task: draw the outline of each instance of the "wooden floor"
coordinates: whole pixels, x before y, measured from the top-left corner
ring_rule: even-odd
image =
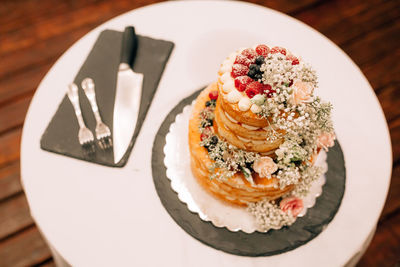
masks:
[[[77,40],[93,28],[115,16],[135,8],[156,2],[152,0],[85,0],[1,0],[0,5],[0,266],[24,266],[31,265],[50,266],[54,265],[50,252],[40,235],[29,213],[29,209],[20,182],[20,138],[25,115],[32,97],[40,81],[62,53]],[[400,0],[339,0],[333,1],[311,0],[294,1],[254,0],[252,2],[275,9],[295,17],[321,32],[344,50],[362,70],[374,89],[384,110],[390,131],[393,148],[393,172],[389,195],[378,225],[377,231],[368,249],[358,266],[392,266],[399,263],[400,259],[400,66]]]

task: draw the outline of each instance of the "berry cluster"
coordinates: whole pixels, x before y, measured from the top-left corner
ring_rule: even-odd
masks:
[[[235,79],[234,83],[239,92],[243,92],[244,91],[249,98],[253,98],[256,94],[263,94],[267,96],[265,97],[271,98],[275,92],[275,91],[270,84],[264,84],[261,82],[263,73],[261,70],[261,65],[265,63],[265,58],[268,57],[268,54],[279,53],[286,55],[286,49],[279,47],[274,47],[271,49],[265,45],[259,45],[254,49],[249,48],[242,51],[236,58],[232,67],[231,76]],[[287,60],[291,60],[293,65],[298,64],[298,59],[291,55],[287,55]]]

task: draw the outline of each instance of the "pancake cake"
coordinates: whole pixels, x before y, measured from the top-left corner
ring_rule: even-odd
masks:
[[[330,113],[332,108],[330,103],[324,102],[318,97],[314,96],[314,90],[317,86],[317,76],[311,66],[282,47],[270,48],[266,45],[258,45],[251,48],[240,49],[225,59],[220,68],[217,81],[211,84],[199,94],[195,102],[189,124],[189,143],[192,173],[205,189],[219,199],[227,203],[246,207],[256,218],[258,223],[266,229],[274,228],[292,224],[303,208],[302,198],[307,194],[311,185],[322,173],[321,168],[313,164],[320,150],[333,146],[335,137]]]

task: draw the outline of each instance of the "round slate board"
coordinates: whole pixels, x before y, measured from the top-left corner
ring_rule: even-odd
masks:
[[[202,89],[181,101],[166,117],[158,131],[153,144],[152,155],[152,172],[156,190],[164,207],[177,224],[189,234],[193,237],[207,245],[231,254],[247,256],[268,256],[283,253],[294,249],[308,242],[322,232],[335,215],[340,205],[345,189],[345,167],[343,154],[338,142],[329,150],[327,159],[328,165],[328,171],[326,174],[327,181],[323,188],[323,193],[317,200],[313,208],[309,209],[304,217],[298,218],[294,224],[288,227],[284,227],[279,230],[271,230],[266,233],[255,232],[250,235],[241,231],[236,232],[232,232],[225,228],[217,228],[210,222],[206,222],[200,219],[198,215],[189,211],[186,205],[179,200],[177,195],[170,185],[170,181],[166,176],[166,168],[163,162],[165,156],[163,150],[165,143],[165,137],[169,130],[170,124],[174,122],[176,115],[182,112],[183,108],[191,103],[195,99]]]

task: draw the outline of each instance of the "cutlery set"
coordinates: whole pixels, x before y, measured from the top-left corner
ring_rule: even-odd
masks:
[[[94,81],[90,78],[86,78],[82,81],[81,85],[89,101],[96,120],[96,127],[95,131],[99,146],[102,149],[107,149],[112,147],[112,143],[111,132],[108,126],[102,122],[102,121],[96,101]],[[82,146],[89,147],[94,144],[94,138],[93,134],[87,127],[83,119],[82,114],[79,103],[78,87],[75,83],[71,83],[68,87],[68,96],[74,108],[75,112],[80,128],[78,134],[78,138],[79,142]]]
[[[133,27],[126,27],[123,36],[119,67],[117,73],[117,77],[115,99],[113,117],[113,134],[107,125],[103,123],[96,100],[95,87],[94,81],[90,78],[82,79],[81,86],[89,102],[96,121],[96,125],[95,132],[99,147],[104,150],[109,149],[113,146],[114,159],[114,163],[119,162],[124,155],[129,145],[136,128],[140,105],[142,92],[143,74],[133,72],[132,65],[135,59],[138,45],[137,37]],[[94,137],[92,132],[86,127],[79,104],[78,86],[73,83],[68,86],[68,96],[74,108],[80,129],[78,133],[78,139],[81,146],[86,147],[90,147],[94,142]]]

